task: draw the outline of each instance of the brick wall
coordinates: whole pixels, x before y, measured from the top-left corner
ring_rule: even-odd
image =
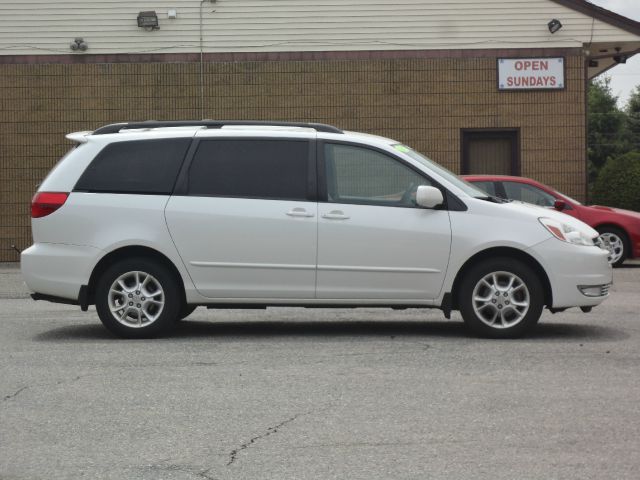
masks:
[[[585,141],[584,64],[581,56],[566,56],[566,90],[550,92],[498,92],[496,85],[496,56],[437,58],[280,60],[270,61],[221,61],[205,63],[203,117],[215,119],[260,119],[325,122],[342,128],[384,135],[406,143],[456,172],[460,166],[460,130],[470,128],[520,128],[522,175],[533,177],[579,199],[583,199],[585,190]],[[93,129],[109,122],[154,119],[200,119],[200,79],[198,62],[180,63],[0,64],[0,261],[15,261],[19,257],[9,246],[15,243],[21,250],[30,244],[29,202],[36,186],[71,145],[63,136],[68,132]]]

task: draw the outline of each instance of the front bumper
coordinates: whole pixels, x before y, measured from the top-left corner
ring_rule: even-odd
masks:
[[[613,282],[613,270],[607,260],[608,252],[598,247],[579,246],[563,242],[553,237],[530,248],[529,253],[535,257],[546,271],[551,287],[553,300],[551,308],[590,307],[598,305],[609,296],[608,287]],[[601,295],[593,295],[599,288]],[[589,289],[584,287],[594,287]],[[591,295],[586,295],[585,291]]]
[[[632,257],[636,259],[640,258],[640,233],[639,231],[636,235],[632,235],[631,237],[632,249]]]

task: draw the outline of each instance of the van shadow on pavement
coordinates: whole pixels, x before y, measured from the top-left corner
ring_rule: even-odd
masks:
[[[353,337],[354,340],[366,338],[402,336],[432,338],[446,338],[466,340],[485,341],[481,339],[475,339],[465,328],[462,322],[448,321],[435,322],[425,321],[285,321],[217,322],[185,321],[160,341],[167,341],[194,338],[219,337],[239,338],[294,337]],[[618,341],[630,337],[627,333],[621,330],[606,326],[584,324],[554,323],[541,322],[534,331],[520,341]],[[34,341],[49,342],[88,341],[116,339],[100,323],[93,325],[72,325],[56,328],[34,335]]]

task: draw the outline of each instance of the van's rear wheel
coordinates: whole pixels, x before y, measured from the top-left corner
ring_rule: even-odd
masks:
[[[498,258],[486,260],[476,265],[466,272],[459,291],[459,304],[461,313],[467,326],[481,336],[493,338],[513,338],[521,336],[533,328],[540,318],[544,304],[544,290],[536,272],[522,262],[509,258]]]
[[[109,267],[98,279],[96,287],[96,309],[102,322],[112,333],[125,338],[144,338],[156,336],[167,331],[179,317],[181,310],[181,301],[178,283],[169,269],[154,260],[145,258],[133,258],[120,261]]]

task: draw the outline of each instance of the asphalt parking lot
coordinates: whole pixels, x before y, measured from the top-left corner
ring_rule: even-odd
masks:
[[[114,339],[104,330],[94,311],[83,313],[76,308],[28,300],[17,269],[7,266],[0,268],[0,398],[0,479],[12,479],[492,479],[638,479],[640,459],[640,262],[615,271],[615,286],[607,302],[586,316],[575,309],[556,315],[545,313],[535,335],[519,341],[492,341],[468,337],[458,317],[446,322],[439,311],[269,309],[265,311],[197,310],[172,338],[128,342]]]

